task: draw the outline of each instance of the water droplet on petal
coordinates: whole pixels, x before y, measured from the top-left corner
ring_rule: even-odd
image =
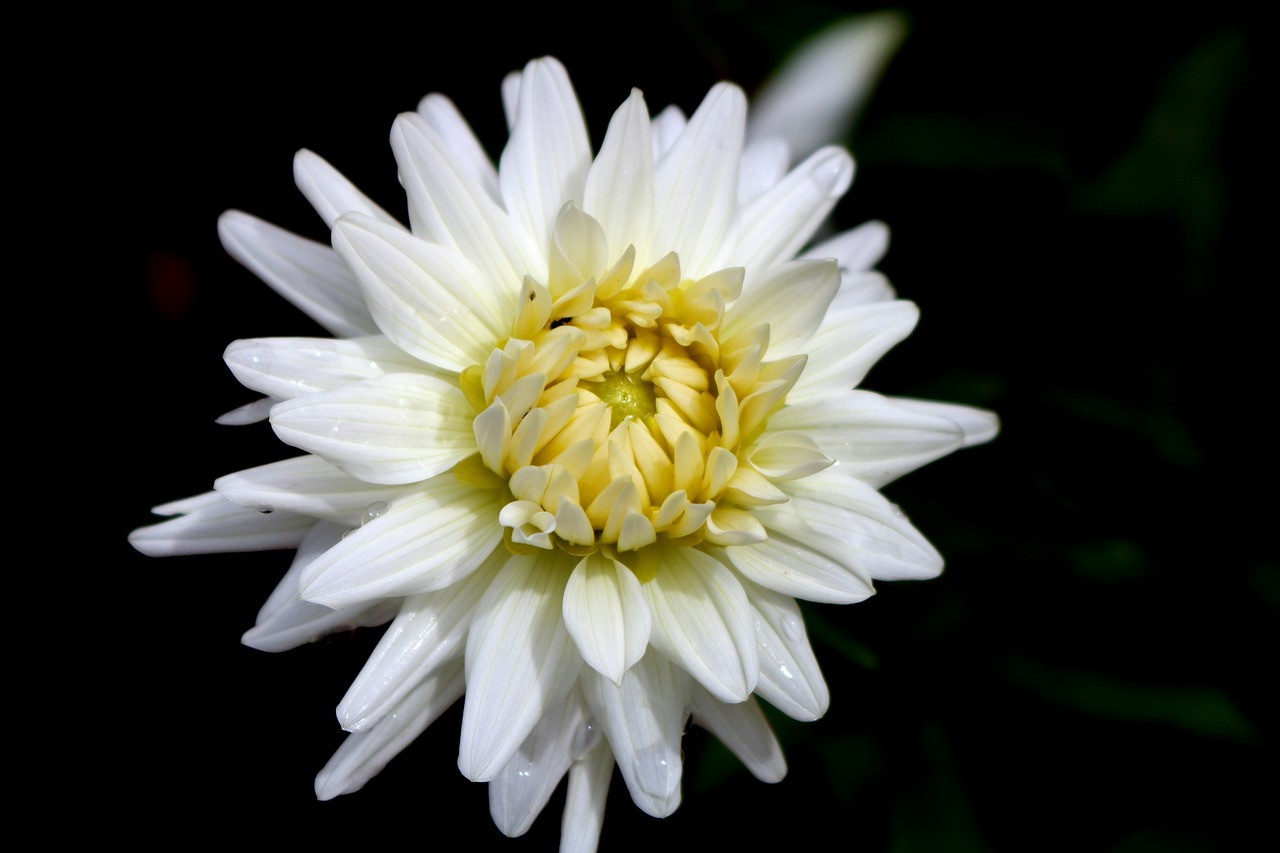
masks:
[[[852,182],[854,171],[854,163],[848,153],[841,149],[833,149],[815,158],[810,168],[810,178],[825,196],[832,199],[840,198],[847,192]]]
[[[374,519],[379,517],[385,513],[389,506],[388,502],[382,501],[377,501],[368,505],[363,512],[361,520],[361,526],[368,523]]]
[[[598,744],[602,734],[599,725],[592,719],[588,719],[574,732],[570,747],[570,754],[574,761],[580,760]]]

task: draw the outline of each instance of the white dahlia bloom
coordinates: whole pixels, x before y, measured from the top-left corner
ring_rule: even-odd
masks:
[[[502,87],[512,134],[496,169],[450,100],[435,93],[395,121],[391,141],[408,201],[410,227],[403,227],[311,151],[296,155],[295,180],[332,230],[332,249],[232,210],[218,224],[227,250],[335,335],[330,339],[254,339],[231,343],[225,360],[242,384],[268,397],[223,418],[245,423],[267,415],[278,437],[306,454],[220,478],[213,492],[156,508],[171,519],[133,533],[136,548],[157,555],[296,547],[296,560],[243,641],[266,651],[291,648],[334,631],[390,622],[380,644],[337,708],[347,739],[315,781],[321,799],[357,790],[455,701],[465,696],[458,763],[467,778],[488,782],[493,820],[509,836],[526,831],[567,772],[563,849],[594,849],[615,762],[636,805],[655,817],[669,815],[681,802],[682,734],[690,717],[722,740],[760,780],[779,781],[786,764],[756,697],[797,720],[822,717],[829,696],[795,599],[850,604],[873,594],[873,581],[936,576],[942,558],[877,487],[955,449],[994,437],[994,415],[962,406],[885,397],[856,387],[876,360],[911,331],[918,312],[871,269],[886,248],[886,227],[873,222],[801,251],[850,185],[855,165],[844,149],[825,147],[788,169],[786,146],[772,138],[743,145],[747,103],[738,87],[717,84],[689,119],[671,107],[652,119],[639,90],[616,111],[594,159],[579,104],[563,66],[549,58],[534,61]]]

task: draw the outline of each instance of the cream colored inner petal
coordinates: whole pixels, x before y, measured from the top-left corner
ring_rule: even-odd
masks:
[[[779,408],[804,367],[803,357],[768,361],[769,325],[740,329],[727,341],[720,338],[727,305],[741,294],[743,270],[723,269],[696,280],[682,277],[680,260],[673,252],[646,269],[636,269],[633,246],[611,256],[599,226],[583,212],[567,204],[556,223],[547,282],[527,275],[518,293],[519,304],[510,334],[484,361],[461,372],[462,391],[476,411],[475,432],[480,454],[476,462],[505,484],[510,497],[499,518],[511,551],[559,548],[577,556],[603,550],[621,560],[660,540],[679,545],[751,543],[765,536],[751,508],[787,500],[767,479],[772,473],[764,460],[788,471],[812,461],[798,448],[757,447],[768,417]]]

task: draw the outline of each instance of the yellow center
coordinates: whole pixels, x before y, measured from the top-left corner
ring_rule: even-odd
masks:
[[[656,413],[654,385],[650,382],[624,371],[610,371],[598,382],[579,382],[580,386],[595,393],[602,401],[611,407],[611,428],[615,427],[628,418],[641,420]]]
[[[767,324],[724,331],[725,305],[739,295],[744,271],[727,268],[696,280],[684,279],[674,253],[637,272],[633,247],[607,268],[597,260],[604,252],[584,250],[600,227],[582,213],[567,209],[558,225],[547,284],[525,277],[511,334],[485,361],[462,372],[459,383],[478,413],[474,423],[480,463],[508,487],[512,499],[499,514],[513,549],[558,547],[579,555],[603,548],[614,554],[639,550],[661,538],[677,544],[742,544],[764,540],[765,532],[748,508],[786,499],[744,460],[748,459],[769,415],[779,407],[805,365],[803,356],[764,362],[769,332]],[[559,251],[561,243],[577,245],[576,253]]]

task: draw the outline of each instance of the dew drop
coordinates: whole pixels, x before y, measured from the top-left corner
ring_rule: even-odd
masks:
[[[827,198],[836,199],[844,195],[851,185],[854,171],[854,164],[850,156],[842,149],[833,149],[824,155],[817,158],[810,167],[809,177]]]
[[[570,746],[570,753],[573,760],[580,760],[598,744],[601,738],[601,731],[599,725],[592,719],[587,719],[573,734]]]
[[[379,517],[385,513],[389,506],[388,502],[382,501],[377,501],[368,505],[363,512],[361,520],[361,526],[362,526]]]

